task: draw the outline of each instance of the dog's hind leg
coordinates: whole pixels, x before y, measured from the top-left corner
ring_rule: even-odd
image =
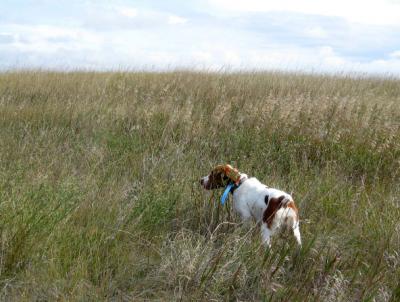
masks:
[[[300,248],[302,245],[300,231],[299,226],[299,222],[297,221],[295,221],[293,227],[293,233]]]
[[[286,220],[288,224],[292,228],[294,236],[300,248],[302,244],[301,239],[299,224],[299,219],[298,210],[293,201],[290,201],[287,205],[287,211],[288,209]]]
[[[267,223],[262,223],[261,226],[261,235],[262,243],[263,243],[265,247],[271,248],[271,242],[272,230],[270,230],[266,224]]]

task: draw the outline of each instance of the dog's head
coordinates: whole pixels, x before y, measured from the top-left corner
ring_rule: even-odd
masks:
[[[227,164],[228,165],[219,165],[214,168],[210,173],[210,174],[200,179],[200,183],[204,189],[209,190],[221,188],[226,186],[230,182],[238,183],[240,179],[240,174],[238,170]]]

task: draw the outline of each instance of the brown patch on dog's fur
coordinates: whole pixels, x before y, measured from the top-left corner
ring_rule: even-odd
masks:
[[[267,205],[267,209],[264,211],[263,216],[263,222],[267,223],[269,229],[272,225],[275,214],[281,207],[287,208],[288,207],[294,210],[295,211],[297,220],[299,219],[298,212],[298,210],[294,202],[294,201],[291,200],[286,203],[281,202],[285,200],[285,196],[281,196],[278,198],[271,198],[268,202],[268,196],[269,195],[265,196],[265,202]],[[286,219],[284,220],[287,220],[287,216]]]
[[[265,201],[267,205],[267,207],[263,214],[263,222],[267,223],[268,227],[271,227],[273,222],[274,217],[276,212],[283,206],[282,202],[285,198],[285,196],[281,196],[278,198],[270,198],[268,202],[268,200],[267,197]]]

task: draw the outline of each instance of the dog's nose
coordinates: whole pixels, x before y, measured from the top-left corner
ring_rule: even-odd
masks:
[[[204,179],[202,179],[204,178],[200,179],[200,184],[203,185],[204,183]]]

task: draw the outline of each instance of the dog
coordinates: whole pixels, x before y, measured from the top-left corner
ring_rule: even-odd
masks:
[[[254,177],[250,177],[227,164],[228,165],[219,165],[214,168],[209,175],[201,178],[200,183],[205,190],[212,190],[225,187],[225,191],[223,195],[225,199],[230,192],[233,197],[233,206],[236,212],[240,215],[243,223],[252,219],[261,224],[261,235],[262,243],[267,247],[271,248],[271,236],[280,230],[286,227],[292,230],[294,236],[300,248],[301,246],[301,239],[299,223],[299,212],[291,195],[278,189],[270,188],[263,184]],[[224,203],[223,198],[220,202]]]

